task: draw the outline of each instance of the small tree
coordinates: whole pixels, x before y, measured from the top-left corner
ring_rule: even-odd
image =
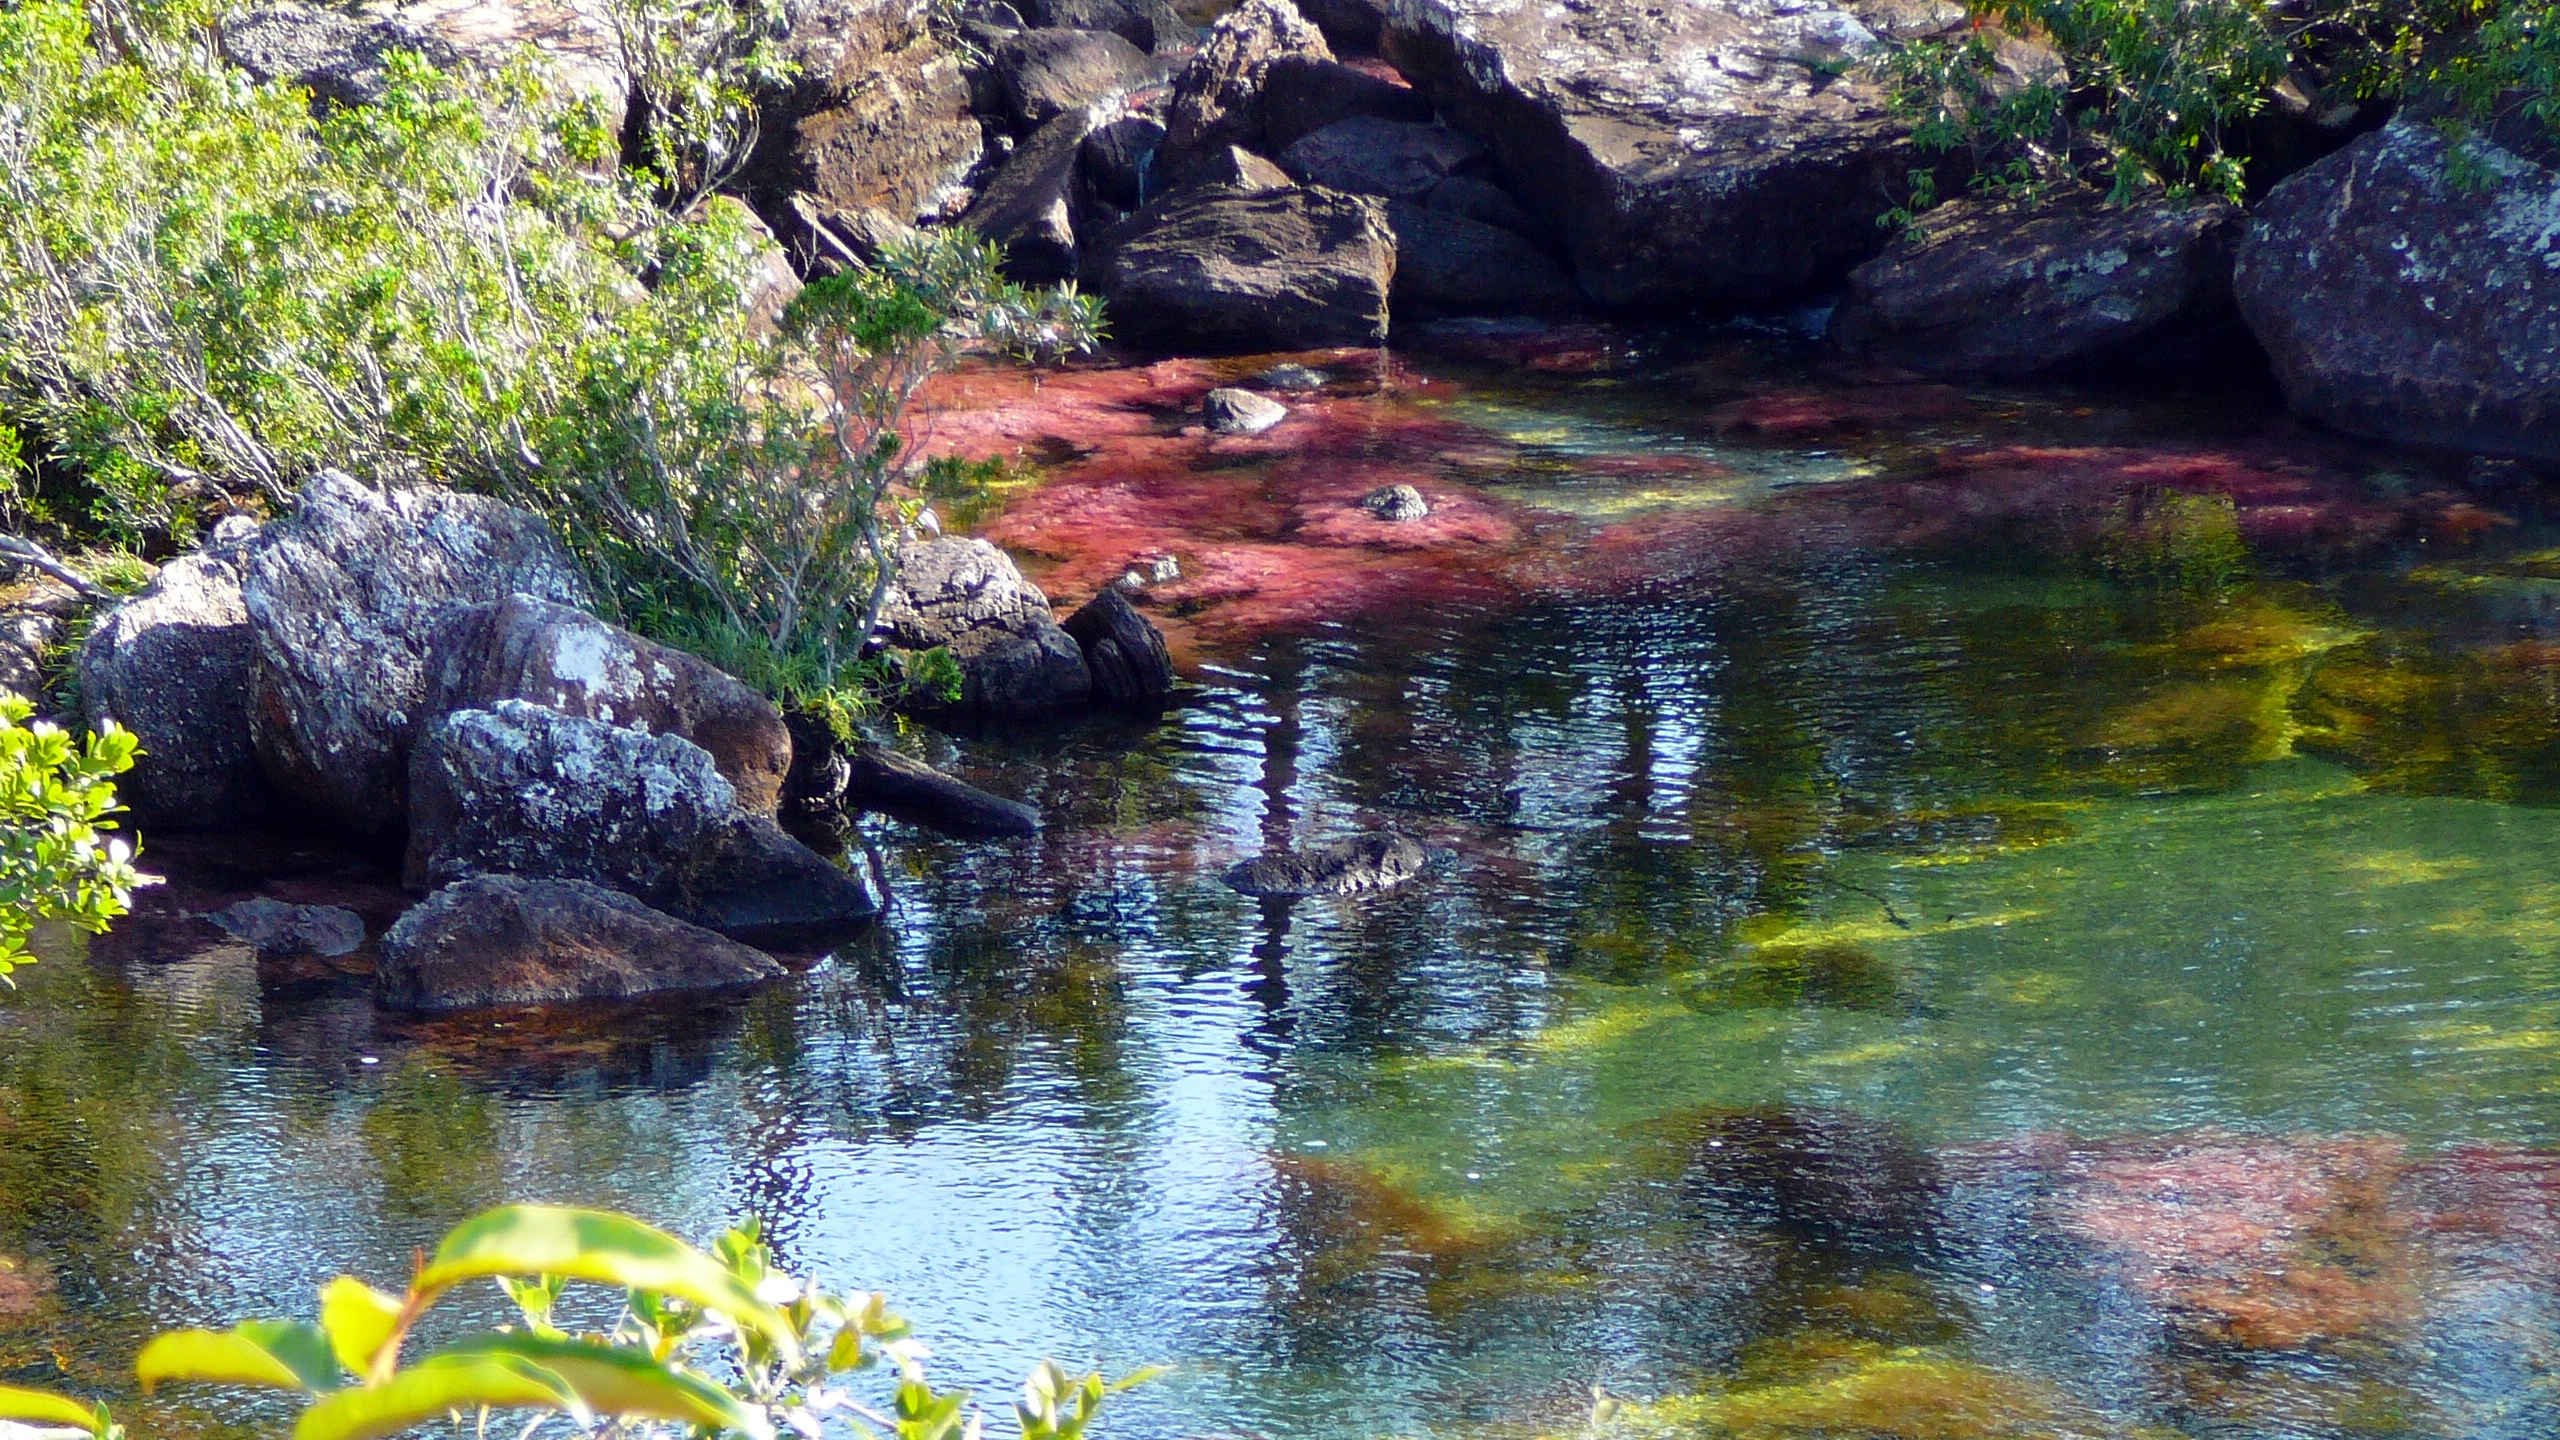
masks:
[[[0,983],[29,958],[24,944],[37,921],[59,920],[92,933],[103,933],[109,921],[128,913],[131,889],[141,880],[131,862],[135,851],[122,840],[109,837],[117,807],[112,777],[132,768],[136,751],[134,735],[111,724],[79,741],[50,723],[26,724],[32,708],[22,699],[0,697]]]

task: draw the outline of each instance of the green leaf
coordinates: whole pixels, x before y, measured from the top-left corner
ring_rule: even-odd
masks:
[[[226,1333],[194,1328],[160,1335],[147,1345],[136,1360],[137,1377],[146,1391],[162,1381],[174,1380],[300,1390],[317,1394],[335,1389],[343,1382],[328,1335],[317,1326],[299,1322],[255,1320],[243,1322]]]
[[[438,1356],[512,1356],[560,1376],[593,1412],[601,1416],[632,1416],[674,1421],[771,1440],[773,1431],[764,1413],[699,1373],[656,1362],[644,1351],[565,1338],[520,1334],[500,1334],[472,1339],[440,1352]]]
[[[397,1328],[403,1304],[402,1298],[379,1291],[355,1277],[342,1275],[321,1289],[321,1324],[338,1362],[350,1373],[360,1376],[369,1373],[382,1348]]]
[[[0,1420],[73,1427],[96,1433],[102,1426],[102,1412],[95,1407],[52,1392],[0,1384]]]
[[[416,1291],[433,1294],[470,1279],[550,1274],[672,1296],[725,1315],[741,1327],[762,1333],[796,1364],[799,1353],[798,1335],[788,1318],[717,1261],[663,1231],[624,1216],[593,1210],[520,1205],[489,1210],[452,1230],[414,1283]]]
[[[518,1356],[502,1354],[440,1354],[403,1369],[381,1384],[337,1390],[308,1406],[294,1428],[294,1440],[374,1440],[456,1413],[482,1409],[541,1409],[566,1411],[584,1428],[594,1418],[566,1379]]]

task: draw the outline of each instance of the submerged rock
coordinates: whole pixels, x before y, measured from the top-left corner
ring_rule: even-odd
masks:
[[[363,945],[367,932],[362,916],[339,906],[292,904],[270,898],[260,897],[238,902],[206,917],[215,927],[253,947],[262,957],[305,955],[336,957],[350,954]]]
[[[252,742],[249,708],[254,641],[241,590],[237,551],[183,556],[166,563],[148,587],[100,617],[81,647],[78,663],[81,697],[91,726],[115,721],[134,733],[141,748],[133,770],[118,782],[118,796],[145,825],[172,828],[253,827],[272,819],[277,801]]]
[[[1400,483],[1373,490],[1361,500],[1361,508],[1379,520],[1397,523],[1416,521],[1427,518],[1431,512],[1427,500],[1415,486]]]
[[[2234,285],[2242,316],[2267,352],[2290,405],[2299,413],[2345,430],[2404,441],[2560,459],[2560,170],[2477,133],[2458,145],[2424,121],[2400,118],[2282,182],[2260,203],[2239,251]]]
[[[1204,402],[1204,413],[1209,427],[1214,433],[1250,435],[1261,433],[1279,424],[1288,414],[1287,407],[1250,391],[1236,388],[1222,388],[1209,391]]]
[[[663,647],[578,610],[519,594],[494,604],[456,607],[440,618],[430,637],[427,686],[421,714],[427,718],[513,699],[612,725],[683,737],[707,751],[744,810],[772,815],[792,763],[792,741],[779,710],[759,693],[699,658]]]
[[[905,543],[900,549],[898,579],[881,617],[887,643],[913,651],[947,647],[962,671],[963,691],[956,708],[985,716],[1036,715],[1084,705],[1092,687],[1080,650],[1058,625],[1045,595],[1023,577],[1009,556],[983,540],[947,537]]]
[[[742,944],[668,916],[616,891],[576,880],[478,876],[442,888],[405,914],[384,937],[374,996],[387,1008],[430,1012],[610,999],[758,984],[786,973],[775,960]]]
[[[1127,708],[1160,708],[1172,695],[1176,680],[1170,656],[1160,630],[1137,611],[1119,589],[1106,586],[1067,620],[1063,629],[1082,646],[1097,701]],[[1170,578],[1180,579],[1177,566]]]
[[[1245,0],[1213,26],[1194,57],[1178,76],[1167,114],[1167,132],[1162,162],[1172,179],[1187,179],[1193,168],[1227,146],[1258,147],[1265,143],[1261,92],[1269,66],[1286,55],[1329,61],[1334,58],[1321,33],[1286,0]]]
[[[1037,807],[975,788],[903,753],[864,742],[844,751],[849,770],[843,798],[849,807],[876,811],[935,830],[964,837],[1029,835],[1038,832],[1042,818]]]
[[[1420,844],[1396,834],[1380,833],[1350,839],[1310,850],[1261,856],[1238,863],[1224,874],[1224,883],[1243,894],[1260,897],[1362,894],[1392,888],[1423,872],[1428,856]]]
[[[1386,335],[1396,256],[1382,204],[1373,198],[1300,190],[1253,194],[1203,187],[1174,194],[1108,233],[1088,274],[1109,303],[1115,326],[1125,338],[1195,350],[1301,349],[1382,343]]]
[[[1295,363],[1282,363],[1271,367],[1251,377],[1254,384],[1273,389],[1297,392],[1312,392],[1321,390],[1331,379],[1325,372]]]
[[[245,559],[241,594],[255,645],[248,719],[257,754],[283,797],[322,821],[364,836],[396,836],[404,814],[409,742],[426,700],[426,653],[435,622],[449,605],[496,602],[516,593],[578,607],[587,601],[586,585],[539,517],[491,499],[432,488],[379,491],[336,471],[323,471],[302,487],[293,514],[263,531]]]
[[[1928,212],[1899,243],[1851,272],[1849,294],[1831,319],[1830,334],[1844,348],[1920,374],[2021,376],[2111,364],[2176,361],[2231,315],[2231,264],[2242,218],[2237,208],[2209,199],[2179,206],[2153,200],[2119,208],[2094,191],[2078,191],[2037,203],[1964,198]]]
[[[1581,287],[1608,308],[1773,309],[1820,286],[1881,246],[1875,219],[1914,163],[1902,125],[1889,111],[1882,89],[1854,67],[1878,42],[1850,11],[1823,0],[1772,8],[1742,0],[1700,0],[1666,8],[1637,0],[1589,0],[1569,6],[1529,6],[1506,0],[1404,0],[1394,8],[1382,49],[1451,124],[1487,144],[1535,212],[1559,231]]]

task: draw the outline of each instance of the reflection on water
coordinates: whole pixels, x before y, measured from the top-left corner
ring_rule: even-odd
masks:
[[[309,857],[158,846],[185,884],[87,961],[59,939],[0,1015],[0,1379],[64,1379],[139,1407],[119,1377],[146,1325],[301,1309],[342,1263],[383,1282],[454,1218],[504,1197],[613,1204],[694,1234],[753,1209],[793,1264],[894,1292],[936,1342],[950,1378],[1000,1391],[1029,1360],[1179,1367],[1114,1417],[1118,1435],[1567,1434],[1602,1407],[1625,1434],[1753,1437],[2548,1436],[2560,1421],[2560,824],[2560,629],[2546,593],[2553,529],[2526,506],[2433,490],[2420,469],[2049,397],[1834,385],[1735,393],[1730,370],[1701,361],[1647,376],[1432,377],[1328,411],[1372,470],[1410,462],[1502,519],[1429,542],[1482,548],[1467,588],[1353,591],[1329,618],[1247,637],[1200,591],[1203,690],[1161,727],[973,738],[940,756],[1052,817],[1036,840],[975,847],[880,831],[895,912],[883,935],[766,994],[703,1009],[388,1022],[347,972],[281,973],[185,917],[240,887],[383,907],[378,881]],[[1215,881],[1237,855],[1394,826],[1451,857],[1424,882],[1367,902],[1247,900]],[[1286,519],[1314,501],[1268,487],[1217,544],[1350,546],[1371,567],[1463,565]],[[155,1403],[157,1422],[254,1431],[260,1417]],[[1159,470],[1212,442],[1127,426]]]

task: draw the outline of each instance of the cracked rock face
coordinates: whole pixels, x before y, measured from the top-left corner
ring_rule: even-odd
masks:
[[[1212,27],[1193,58],[1177,77],[1166,120],[1167,132],[1159,164],[1170,180],[1188,179],[1204,163],[1230,145],[1254,149],[1265,143],[1262,88],[1270,68],[1284,56],[1330,62],[1334,57],[1323,35],[1287,0],[1245,0]]]
[[[1926,213],[1919,228],[1851,273],[1849,295],[1834,315],[1830,336],[1850,351],[1923,374],[2021,376],[2143,359],[2146,351],[2171,360],[2181,341],[2206,334],[2229,315],[2232,250],[2242,222],[2238,210],[2217,201],[2111,207],[2097,193],[2083,191],[2036,203],[1964,198]]]
[[[2560,459],[2560,171],[2478,134],[2458,147],[2423,121],[2397,119],[2277,185],[2260,204],[2239,250],[2234,283],[2241,314],[2268,354],[2290,404],[2301,414],[2355,433],[2523,456]]]
[[[1570,0],[1396,0],[1381,48],[1450,123],[1490,147],[1527,205],[1561,233],[1576,276],[1595,301],[1619,311],[1668,305],[1717,310],[1778,306],[1811,291],[1875,251],[1883,239],[1873,224],[1913,164],[1903,126],[1889,115],[1882,90],[1854,68],[1880,42],[1849,8],[1818,0]]]
[[[435,622],[449,606],[495,602],[515,593],[574,606],[587,602],[585,583],[538,517],[490,499],[428,488],[381,492],[332,470],[305,484],[292,516],[267,528],[249,549],[243,567],[242,598],[253,640],[248,725],[258,756],[285,801],[360,837],[396,837],[404,817],[409,742],[426,696],[426,651]]]

